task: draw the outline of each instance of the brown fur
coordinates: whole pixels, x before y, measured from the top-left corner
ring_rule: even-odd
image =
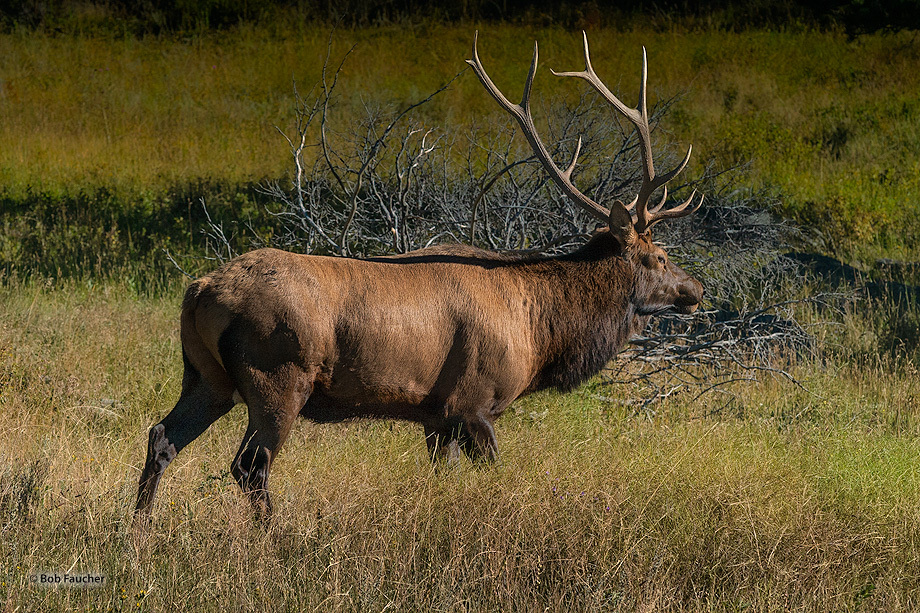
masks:
[[[514,257],[465,246],[439,246],[402,255],[364,260],[300,255],[266,248],[243,255],[189,286],[182,308],[181,333],[185,366],[182,395],[173,411],[151,430],[147,461],[139,485],[137,511],[149,512],[160,476],[177,453],[234,405],[236,392],[249,407],[249,427],[232,466],[232,473],[260,510],[269,510],[268,471],[298,414],[319,422],[365,417],[411,420],[422,424],[432,456],[456,456],[460,447],[474,458],[494,459],[498,455],[492,423],[517,397],[549,386],[569,391],[599,371],[654,312],[672,307],[690,313],[702,298],[702,285],[670,262],[646,235],[625,237],[603,230],[578,251],[559,257]]]

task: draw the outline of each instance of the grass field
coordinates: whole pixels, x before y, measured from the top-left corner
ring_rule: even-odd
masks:
[[[286,173],[289,151],[272,126],[290,126],[293,77],[303,91],[318,78],[329,32],[323,28],[245,27],[186,38],[87,37],[33,32],[0,35],[0,503],[4,558],[0,565],[0,602],[5,611],[317,610],[326,611],[908,611],[920,609],[920,388],[917,368],[920,310],[910,299],[856,300],[838,315],[801,309],[802,322],[833,321],[815,329],[822,356],[782,363],[805,387],[767,376],[701,396],[677,394],[642,411],[635,408],[637,389],[596,379],[571,394],[542,393],[516,402],[496,425],[503,461],[495,467],[432,468],[418,426],[388,421],[296,426],[271,474],[276,513],[270,526],[257,523],[228,470],[245,428],[245,410],[238,406],[183,452],[165,474],[147,536],[131,530],[131,515],[149,427],[170,410],[179,394],[182,360],[177,327],[183,280],[160,249],[199,254],[200,196],[225,217],[260,220],[262,203],[252,184]],[[722,166],[753,160],[739,188],[766,191],[781,200],[780,211],[819,233],[818,247],[867,271],[877,257],[920,260],[920,40],[913,32],[847,38],[830,32],[705,32],[677,30],[590,31],[595,68],[629,103],[634,100],[642,44],[649,48],[651,101],[684,92],[665,121],[669,142],[694,144],[693,175],[709,162]],[[335,58],[358,43],[346,67],[333,122],[342,139],[365,103],[418,101],[463,68],[472,29],[431,25],[338,31],[332,44]],[[540,39],[542,68],[580,69],[578,34],[557,29],[491,26],[480,30],[481,54],[494,79],[514,98],[524,82],[533,38]],[[416,120],[460,133],[472,123],[501,117],[469,72],[419,113]],[[30,583],[41,571],[102,573],[107,584],[96,589],[54,589]],[[548,98],[578,91],[542,70],[536,88]],[[916,290],[916,270],[901,281]]]
[[[868,35],[851,40],[842,34],[815,32],[598,31],[590,32],[594,63],[602,76],[630,102],[637,88],[642,44],[650,51],[650,101],[683,94],[665,124],[674,142],[695,145],[690,175],[711,161],[722,167],[751,160],[754,167],[742,180],[749,188],[769,188],[782,200],[782,211],[821,233],[830,249],[849,260],[871,262],[879,256],[918,260],[917,196],[920,184],[920,41],[914,33]],[[114,192],[124,207],[161,206],[178,187],[207,180],[237,191],[252,181],[283,176],[289,167],[287,147],[273,126],[290,127],[293,79],[304,92],[319,79],[329,32],[324,27],[295,28],[246,27],[183,39],[61,36],[33,32],[0,35],[0,191],[8,209],[34,193],[77,209],[71,198],[80,193]],[[472,38],[472,27],[429,25],[338,31],[333,38],[333,60],[357,45],[343,72],[332,128],[345,133],[367,103],[394,102],[401,105],[420,100],[465,67]],[[575,69],[581,66],[579,34],[560,30],[490,25],[482,31],[482,56],[497,82],[508,92],[520,92],[529,62],[532,40],[540,40],[542,66],[537,91],[540,96],[577,95],[580,85],[551,77],[547,68]],[[491,121],[502,115],[469,72],[445,93],[422,109],[416,119],[446,131],[462,133],[473,121]]]
[[[125,286],[85,287],[9,286],[0,295],[0,512],[5,544],[0,598],[6,610],[166,610],[178,601],[193,610],[600,610],[779,611],[792,610],[911,610],[920,605],[920,471],[920,391],[914,366],[878,363],[857,367],[833,361],[796,367],[810,392],[773,380],[737,388],[733,400],[723,396],[679,397],[642,414],[611,398],[627,400],[634,390],[595,382],[570,395],[542,394],[518,402],[497,425],[504,460],[495,468],[431,469],[418,426],[374,421],[324,427],[303,422],[296,427],[272,475],[277,511],[271,528],[257,524],[227,470],[245,426],[245,412],[238,407],[183,452],[166,473],[148,538],[140,538],[129,528],[137,477],[146,449],[146,428],[171,408],[179,389],[181,363],[175,318],[179,295],[143,300],[127,298]],[[28,576],[40,571],[105,573],[106,587],[82,590],[35,587]]]

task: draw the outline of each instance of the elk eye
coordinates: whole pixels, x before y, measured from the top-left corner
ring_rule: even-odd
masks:
[[[658,258],[658,262],[663,266],[667,265],[666,264],[666,259],[663,255],[659,255]]]

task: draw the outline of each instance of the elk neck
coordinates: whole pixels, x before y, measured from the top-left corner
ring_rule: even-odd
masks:
[[[601,232],[579,249],[569,254],[533,261],[522,266],[520,271],[529,277],[532,299],[528,305],[533,337],[537,351],[536,375],[531,385],[532,390],[554,387],[563,391],[572,390],[599,372],[611,360],[632,334],[644,326],[648,318],[639,316],[633,307],[631,299],[634,282],[633,264],[622,252],[618,242],[607,232]]]

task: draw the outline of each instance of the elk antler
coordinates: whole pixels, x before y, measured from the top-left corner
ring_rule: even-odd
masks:
[[[644,232],[657,222],[666,219],[686,216],[698,210],[702,203],[704,197],[692,208],[688,208],[696,194],[696,189],[686,201],[670,209],[661,210],[667,197],[667,183],[683,170],[690,158],[692,145],[688,149],[683,161],[674,169],[663,175],[656,177],[653,163],[646,100],[647,60],[645,47],[643,45],[643,63],[639,105],[635,109],[628,107],[613,95],[596,74],[591,64],[587,36],[583,30],[585,60],[586,64],[585,70],[580,72],[562,72],[550,71],[557,76],[568,76],[582,78],[592,85],[605,100],[619,111],[633,123],[639,135],[641,157],[643,162],[643,178],[638,194],[626,209],[635,209],[637,218],[635,228],[638,233]],[[659,203],[649,210],[648,201],[653,192],[661,187],[665,187]]]
[[[579,138],[574,156],[565,171],[561,170],[553,161],[548,151],[538,136],[530,110],[530,95],[538,60],[538,47],[535,41],[533,58],[520,105],[509,101],[495,85],[484,69],[478,55],[477,47],[478,31],[474,34],[473,59],[466,61],[474,70],[485,88],[502,107],[517,119],[531,148],[550,176],[570,199],[592,215],[606,223],[610,223],[610,212],[580,192],[571,182],[571,174],[575,166],[581,145],[581,139]]]

